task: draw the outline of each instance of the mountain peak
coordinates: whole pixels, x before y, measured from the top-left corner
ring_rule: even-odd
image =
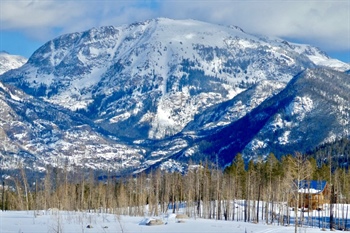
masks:
[[[18,68],[25,64],[27,61],[28,60],[24,57],[17,55],[12,55],[5,51],[1,51],[0,54],[0,75],[10,70]]]
[[[51,106],[59,106],[72,117],[88,119],[92,132],[96,129],[107,137],[102,140],[119,141],[131,146],[135,151],[126,146],[122,151],[134,153],[146,162],[145,167],[174,156],[188,156],[201,149],[215,147],[211,152],[216,152],[221,156],[228,156],[226,162],[230,162],[234,153],[243,151],[245,155],[261,150],[262,154],[273,150],[280,151],[281,147],[289,145],[288,149],[293,149],[300,138],[311,137],[298,128],[298,124],[306,128],[306,132],[318,132],[317,140],[310,141],[310,147],[317,145],[324,140],[331,138],[329,127],[322,132],[309,128],[308,119],[318,122],[340,122],[332,123],[338,134],[346,123],[347,103],[335,107],[332,103],[345,100],[349,92],[344,80],[349,75],[324,68],[343,69],[345,63],[330,58],[317,48],[307,45],[293,43],[277,38],[257,36],[246,33],[238,27],[217,25],[189,19],[177,20],[159,18],[128,25],[118,26],[106,26],[60,36],[44,44],[31,57],[27,64],[17,69],[9,71],[0,77],[3,82],[11,84]],[[328,119],[316,116],[327,110],[329,114]],[[328,95],[327,86],[332,87],[332,93]],[[322,108],[322,101],[326,103],[327,109]],[[207,140],[200,144],[195,143],[203,139]],[[49,110],[54,116],[58,112]],[[333,98],[338,91],[339,98]]]
[[[151,138],[163,138],[180,132],[193,118],[195,114],[211,106],[228,100],[255,84],[265,80],[274,80],[286,83],[295,75],[308,67],[312,68],[320,64],[326,66],[329,59],[314,47],[263,37],[259,37],[246,33],[238,27],[217,25],[191,19],[179,20],[164,18],[158,18],[137,23],[117,27],[111,26],[95,28],[86,31],[63,35],[48,42],[37,50],[31,57],[27,65],[8,76],[8,80],[25,83],[28,93],[33,93],[49,102],[77,111],[85,112],[114,133],[125,131],[121,136]],[[122,129],[131,122],[140,128],[133,135]],[[336,60],[332,60],[332,64],[338,64]]]

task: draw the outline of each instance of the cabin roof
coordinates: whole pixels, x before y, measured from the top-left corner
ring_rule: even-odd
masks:
[[[322,192],[325,188],[327,183],[326,181],[308,180],[301,180],[303,181],[299,181],[298,187],[298,191],[299,193],[312,194],[317,194]]]

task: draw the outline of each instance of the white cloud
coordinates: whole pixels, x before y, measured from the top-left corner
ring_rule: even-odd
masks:
[[[86,9],[80,2],[74,1],[19,1],[16,0],[12,1],[1,1],[1,20],[3,29],[15,29],[49,27],[63,27],[69,24],[75,18],[83,17]]]
[[[331,1],[327,0],[310,1],[252,0],[237,0],[233,1],[227,0],[159,0],[155,1],[127,0],[118,1],[104,0],[69,0],[61,1],[37,0],[30,1],[8,0],[1,0],[1,30],[24,30],[36,37],[48,40],[63,33],[86,30],[92,27],[107,25],[119,25],[156,17],[183,18],[190,18],[227,25],[231,24],[239,26],[247,32],[295,39],[299,41],[305,41],[325,49],[339,50],[350,49],[350,0]]]
[[[236,1],[191,1],[181,4],[176,1],[170,1],[162,6],[165,14],[175,18],[187,16],[207,21],[224,24],[232,24],[242,27],[246,32],[283,37],[294,38],[300,40],[305,40],[308,42],[314,42],[319,46],[336,49],[350,49],[350,0],[330,1],[311,1],[276,1],[272,0]]]

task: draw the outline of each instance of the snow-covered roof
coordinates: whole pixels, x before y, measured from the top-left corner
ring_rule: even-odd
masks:
[[[298,187],[298,191],[299,193],[310,194],[316,194],[320,193],[325,189],[326,185],[327,182],[325,181],[307,180],[301,180],[303,181],[299,181]]]

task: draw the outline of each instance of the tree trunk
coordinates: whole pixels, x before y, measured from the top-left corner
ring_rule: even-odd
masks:
[[[3,181],[2,184],[2,211],[5,211],[5,181]]]
[[[332,185],[331,192],[330,208],[330,230],[333,230],[334,228],[334,206],[335,200],[334,185]]]

